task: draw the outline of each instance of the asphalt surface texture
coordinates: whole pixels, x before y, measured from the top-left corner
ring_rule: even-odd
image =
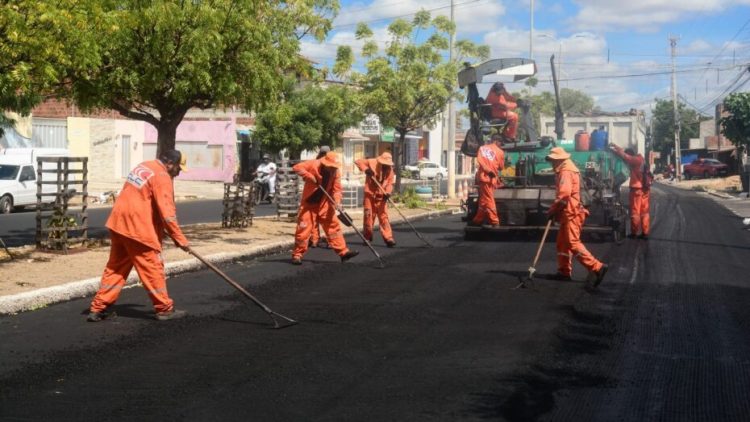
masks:
[[[170,294],[189,317],[160,323],[152,320],[151,306],[142,288],[125,289],[115,307],[118,318],[94,324],[84,322],[90,297],[0,319],[0,420],[361,421],[495,421],[747,421],[750,414],[749,288],[750,236],[738,217],[711,200],[693,193],[656,185],[652,194],[652,234],[649,240],[627,240],[618,245],[608,239],[583,238],[590,250],[611,267],[599,289],[585,288],[585,271],[576,262],[572,282],[553,281],[555,251],[552,239],[545,245],[532,288],[513,290],[530,265],[541,234],[535,233],[479,242],[464,241],[459,215],[414,223],[435,248],[424,247],[407,226],[396,226],[398,248],[386,249],[377,235],[374,244],[386,263],[384,270],[356,237],[346,239],[362,254],[343,265],[330,249],[311,249],[301,267],[289,265],[289,254],[274,255],[221,267],[272,309],[299,321],[298,325],[275,331],[269,316],[210,271],[198,271],[170,279]]]

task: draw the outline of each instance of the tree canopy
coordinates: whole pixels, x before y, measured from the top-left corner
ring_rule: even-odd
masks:
[[[652,115],[652,132],[653,134],[652,143],[654,151],[661,151],[664,156],[673,153],[674,147],[674,135],[675,129],[673,107],[673,102],[670,100],[664,100],[656,99],[656,103]],[[689,148],[689,138],[697,138],[699,134],[700,121],[702,117],[694,110],[689,108],[684,104],[679,101],[677,105],[680,124],[680,143],[681,149]]]
[[[456,42],[454,47],[456,54],[453,61],[448,61],[449,37],[455,30],[454,24],[444,16],[431,17],[429,12],[422,10],[416,14],[412,20],[396,19],[387,28],[389,40],[382,51],[374,37],[374,33],[367,25],[360,23],[356,29],[356,39],[365,41],[360,54],[366,62],[364,73],[353,71],[354,56],[350,47],[340,47],[333,71],[337,76],[348,78],[362,89],[364,112],[377,115],[382,125],[394,128],[399,135],[394,144],[394,165],[399,169],[406,134],[410,131],[435,124],[448,102],[457,98],[457,75],[461,62],[468,57],[488,58],[490,49],[464,40]],[[400,191],[400,172],[397,173],[396,189]]]
[[[735,145],[739,147],[744,147],[746,151],[750,145],[750,92],[744,92],[731,94],[723,101],[724,109],[728,114],[720,119],[721,133]]]
[[[358,96],[351,87],[340,85],[323,85],[315,83],[306,84],[303,88],[295,90],[296,81],[287,81],[284,98],[278,104],[259,113],[256,118],[256,131],[253,135],[270,151],[277,152],[286,148],[292,157],[298,157],[303,150],[313,150],[322,145],[337,146],[340,134],[350,127],[356,126],[364,118]]]
[[[70,94],[82,109],[110,108],[129,118],[148,122],[158,129],[158,151],[174,148],[176,128],[190,108],[208,109],[236,105],[250,111],[274,102],[279,98],[285,73],[304,74],[310,65],[299,55],[299,42],[302,37],[309,36],[322,40],[330,29],[333,16],[338,9],[338,0],[274,0],[261,2],[252,0],[179,1],[175,0],[90,0],[87,4],[92,12],[87,30],[96,33],[99,62],[94,65],[79,69],[72,73]]]
[[[0,134],[2,134],[2,126],[14,123],[1,112],[6,109],[26,116],[46,95],[64,86],[69,71],[79,69],[96,61],[96,49],[91,43],[91,37],[78,30],[86,20],[86,9],[77,1],[60,0],[55,2],[34,0],[9,0],[2,2],[0,9]]]

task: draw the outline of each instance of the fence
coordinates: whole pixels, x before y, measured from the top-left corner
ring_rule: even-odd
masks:
[[[73,243],[80,243],[82,247],[86,247],[88,239],[88,217],[87,213],[88,197],[87,189],[88,185],[88,157],[38,157],[37,162],[37,196],[36,231],[36,245],[38,249],[53,250],[61,250],[66,254]],[[71,203],[72,198],[81,196],[80,204]],[[80,192],[70,186],[81,186]]]

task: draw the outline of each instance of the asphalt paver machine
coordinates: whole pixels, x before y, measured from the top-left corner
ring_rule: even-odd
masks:
[[[505,233],[544,229],[547,221],[546,213],[555,198],[555,176],[551,166],[545,159],[552,147],[559,146],[567,151],[581,172],[586,192],[582,192],[590,213],[584,228],[584,233],[599,233],[618,242],[624,239],[627,212],[621,201],[620,185],[629,178],[629,169],[622,160],[607,148],[600,150],[577,150],[575,140],[563,138],[563,124],[556,79],[552,65],[557,103],[556,120],[557,139],[550,137],[539,137],[533,123],[529,101],[518,99],[520,114],[519,134],[524,133],[523,141],[504,144],[502,148],[505,153],[505,169],[499,174],[503,187],[495,190],[495,199],[501,222],[500,227],[476,226],[470,223],[477,211],[478,196],[473,189],[464,204],[466,225],[464,231],[466,240],[476,240],[486,238],[502,238]],[[477,86],[486,76],[499,74],[513,77],[515,81],[534,75],[537,67],[533,60],[522,58],[505,58],[491,60],[472,66],[468,65],[458,74],[459,86],[467,90],[467,99],[470,116],[470,126],[461,149],[464,155],[476,157],[477,149],[494,133],[501,133],[506,123],[504,120],[493,120],[486,111],[489,106],[479,94]]]

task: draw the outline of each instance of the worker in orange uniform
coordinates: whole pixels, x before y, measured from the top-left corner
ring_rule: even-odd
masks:
[[[392,156],[390,152],[383,152],[379,157],[370,159],[363,158],[355,161],[355,165],[366,175],[363,206],[364,210],[363,235],[368,241],[372,241],[374,219],[378,218],[381,234],[388,248],[395,247],[396,243],[393,237],[387,210],[388,200],[392,192],[395,175],[393,168]],[[375,181],[380,184],[379,188]]]
[[[602,282],[608,269],[607,265],[596,259],[586,248],[580,240],[581,231],[585,220],[589,213],[587,209],[581,204],[579,170],[570,159],[570,154],[560,147],[553,147],[545,159],[551,163],[556,174],[556,196],[555,200],[548,210],[548,216],[557,220],[560,226],[557,236],[557,251],[558,271],[554,278],[560,280],[571,280],[573,255],[589,272],[587,281],[593,283],[594,288]]]
[[[504,84],[496,81],[493,85],[487,95],[486,101],[491,107],[491,117],[494,119],[506,119],[507,123],[503,131],[503,135],[506,142],[515,142],[518,123],[518,115],[514,111],[517,107],[516,99],[505,89]]]
[[[336,153],[332,151],[319,159],[305,161],[295,165],[293,169],[305,182],[300,205],[295,236],[295,247],[292,254],[292,264],[302,265],[302,257],[308,248],[308,244],[317,216],[317,221],[325,231],[329,246],[341,257],[341,261],[344,262],[358,255],[358,251],[351,250],[347,248],[341,227],[341,224],[335,212],[341,208],[342,190],[340,179],[338,157]],[[330,201],[320,189],[319,186],[327,192],[334,199],[335,205]]]
[[[87,320],[91,322],[97,322],[116,316],[114,312],[108,310],[117,300],[131,270],[134,266],[153,304],[156,320],[167,320],[182,317],[186,312],[174,308],[173,300],[168,295],[163,261],[161,255],[163,237],[165,231],[173,240],[176,245],[184,250],[188,251],[188,241],[182,232],[177,222],[173,186],[173,180],[181,171],[186,169],[186,158],[177,150],[168,150],[161,154],[159,159],[141,163],[130,172],[120,194],[116,200],[106,225],[110,232],[111,240],[110,255],[101,280],[101,285],[92,302]]]
[[[505,158],[504,151],[499,147],[502,145],[500,135],[494,134],[490,142],[480,147],[477,153],[477,159],[478,167],[474,178],[478,188],[478,205],[477,212],[472,221],[473,225],[484,225],[485,219],[489,221],[490,228],[499,227],[500,221],[497,211],[494,195],[495,188],[503,186],[498,176],[499,171],[503,170],[505,165]]]
[[[631,226],[629,236],[631,238],[639,237],[642,239],[648,239],[650,227],[650,172],[649,172],[643,156],[635,153],[631,147],[624,150],[619,145],[609,144],[614,152],[626,162],[630,170],[629,193],[630,214]]]
[[[327,242],[325,238],[320,236],[320,226],[317,220],[317,216],[313,214],[313,229],[311,232],[311,237],[309,243],[309,247],[315,248],[322,245],[324,242],[327,246]],[[330,147],[323,145],[320,149],[315,159],[320,159],[324,157],[327,153],[331,151]]]

